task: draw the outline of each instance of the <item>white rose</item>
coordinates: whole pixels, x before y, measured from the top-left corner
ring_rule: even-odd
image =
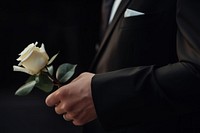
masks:
[[[35,44],[33,43],[29,45],[19,54],[21,56],[16,60],[21,62],[17,65],[19,66],[13,66],[14,71],[18,71],[27,73],[31,75],[34,75],[40,73],[40,72],[48,63],[49,57],[46,52],[44,46],[44,44],[42,44],[40,48],[35,46],[39,43],[36,42]]]

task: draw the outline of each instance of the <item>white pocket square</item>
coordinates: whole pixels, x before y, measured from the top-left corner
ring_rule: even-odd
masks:
[[[142,12],[137,11],[130,9],[126,9],[125,14],[124,12],[124,16],[125,18],[130,17],[143,15],[145,14]]]

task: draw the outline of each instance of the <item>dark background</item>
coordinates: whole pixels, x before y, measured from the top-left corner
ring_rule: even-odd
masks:
[[[95,44],[98,39],[100,0],[51,0],[47,1],[37,0],[29,0],[25,1],[15,0],[0,2],[0,55],[1,59],[0,68],[0,81],[1,85],[0,92],[0,133],[11,133],[15,132],[26,133],[63,133],[61,132],[75,133],[81,131],[81,127],[75,127],[69,122],[64,121],[62,116],[57,116],[53,108],[47,107],[44,102],[46,97],[48,94],[36,89],[29,95],[20,97],[14,95],[15,91],[23,84],[28,77],[27,74],[19,72],[13,72],[13,66],[19,63],[15,60],[18,58],[18,54],[29,44],[38,41],[39,44],[44,43],[46,50],[50,57],[59,52],[59,55],[56,59],[53,64],[55,68],[60,64],[68,62],[68,63],[77,64],[76,75],[83,71],[87,71],[95,52],[94,50]]]

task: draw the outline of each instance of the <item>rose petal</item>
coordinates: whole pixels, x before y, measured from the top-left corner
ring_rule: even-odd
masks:
[[[23,55],[24,54],[31,49],[32,49],[37,46],[33,43],[29,44],[19,55]]]
[[[21,61],[20,65],[21,64],[25,68],[31,71],[32,71],[32,73],[36,74],[38,73],[47,65],[48,61],[48,60],[44,54],[39,52],[35,50],[34,50],[30,56],[25,60]]]
[[[20,59],[21,62],[17,65],[20,66],[21,66],[24,61],[25,61],[31,56],[34,51],[33,49],[32,51],[31,51],[25,55],[24,56],[22,59],[21,57],[21,61]]]
[[[44,54],[49,61],[49,57],[47,53],[46,52],[44,44],[42,43],[41,47],[40,48],[40,52],[43,53],[44,53]]]
[[[13,71],[17,71],[26,73],[32,75],[34,74],[30,71],[22,67],[17,66],[13,66]]]
[[[27,57],[30,52],[31,54],[31,50],[32,52],[33,50],[36,46],[36,45],[32,43],[32,44],[29,45],[18,55],[22,55],[18,58],[17,57],[17,61],[20,61]]]

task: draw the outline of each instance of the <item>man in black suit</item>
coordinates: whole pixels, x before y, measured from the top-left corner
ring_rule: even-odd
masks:
[[[71,120],[74,125],[84,125],[84,132],[99,133],[109,132],[122,133],[180,133],[184,132],[192,133],[200,132],[200,81],[200,14],[200,1],[190,0],[153,0],[149,1],[143,0],[122,0],[114,17],[109,26],[101,43],[100,47],[92,65],[91,73],[83,73],[75,79],[69,84],[62,87],[47,97],[46,102],[48,106],[55,106],[55,110],[58,114],[62,114],[65,120]]]

